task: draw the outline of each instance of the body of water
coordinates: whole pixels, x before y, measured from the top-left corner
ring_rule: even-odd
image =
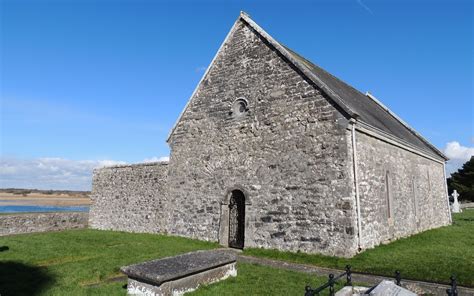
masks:
[[[38,212],[89,212],[89,206],[55,206],[33,205],[0,205],[0,213],[15,213]]]

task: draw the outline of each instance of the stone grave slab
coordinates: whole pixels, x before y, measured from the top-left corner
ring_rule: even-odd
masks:
[[[346,286],[344,287],[335,293],[335,296],[354,296],[365,295],[365,293],[368,289],[367,287],[355,286]]]
[[[209,284],[237,275],[236,262],[236,256],[233,251],[219,249],[221,250],[198,251],[161,259],[154,260],[128,266],[122,267],[121,271],[128,276],[127,294],[132,295],[147,295],[151,296],[172,295],[183,295],[184,293],[193,291],[203,284]]]
[[[343,287],[342,289],[335,293],[335,296],[361,296],[365,295],[382,296],[414,296],[419,295],[397,285],[392,281],[384,280],[372,288],[356,286],[355,287],[349,286]]]
[[[397,285],[393,282],[392,281],[384,280],[375,287],[369,294],[369,295],[378,296],[416,296],[418,295],[404,288]]]

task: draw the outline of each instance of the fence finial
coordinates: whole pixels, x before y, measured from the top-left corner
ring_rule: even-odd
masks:
[[[401,286],[401,274],[399,270],[396,270],[395,273],[396,285]]]
[[[452,287],[446,290],[448,296],[458,296],[457,285],[456,277],[453,273],[450,278],[450,286]]]

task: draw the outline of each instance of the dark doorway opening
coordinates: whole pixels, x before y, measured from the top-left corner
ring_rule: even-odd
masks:
[[[229,247],[243,249],[244,245],[245,217],[245,196],[242,191],[238,190],[232,190],[229,205]]]

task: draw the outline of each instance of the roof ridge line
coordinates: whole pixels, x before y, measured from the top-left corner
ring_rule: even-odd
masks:
[[[365,95],[390,115],[398,121],[404,126],[412,133],[416,136],[426,144],[430,146],[433,149],[441,156],[447,160],[449,159],[436,147],[433,145],[427,140],[419,133],[406,122],[402,119],[395,113],[392,111],[384,104],[380,101],[372,94],[368,91],[367,90]]]
[[[361,91],[354,87],[350,84],[338,77],[334,75],[328,71],[316,64],[312,62],[303,56],[299,54],[291,49],[284,45],[283,45],[285,48],[298,56],[314,66],[319,68],[320,70],[324,72],[328,75],[337,80],[338,80],[357,92],[363,95],[364,95]]]
[[[357,113],[347,106],[341,98],[318,77],[309,70],[306,66],[295,59],[284,45],[283,45],[275,39],[256,23],[245,13],[240,15],[240,19],[244,20],[248,24],[258,33],[270,43],[274,47],[287,59],[301,71],[306,76],[321,89],[341,108],[351,117],[356,118],[360,116]]]
[[[245,16],[249,18],[250,18],[250,15],[246,12],[242,10],[241,9],[239,17]]]

